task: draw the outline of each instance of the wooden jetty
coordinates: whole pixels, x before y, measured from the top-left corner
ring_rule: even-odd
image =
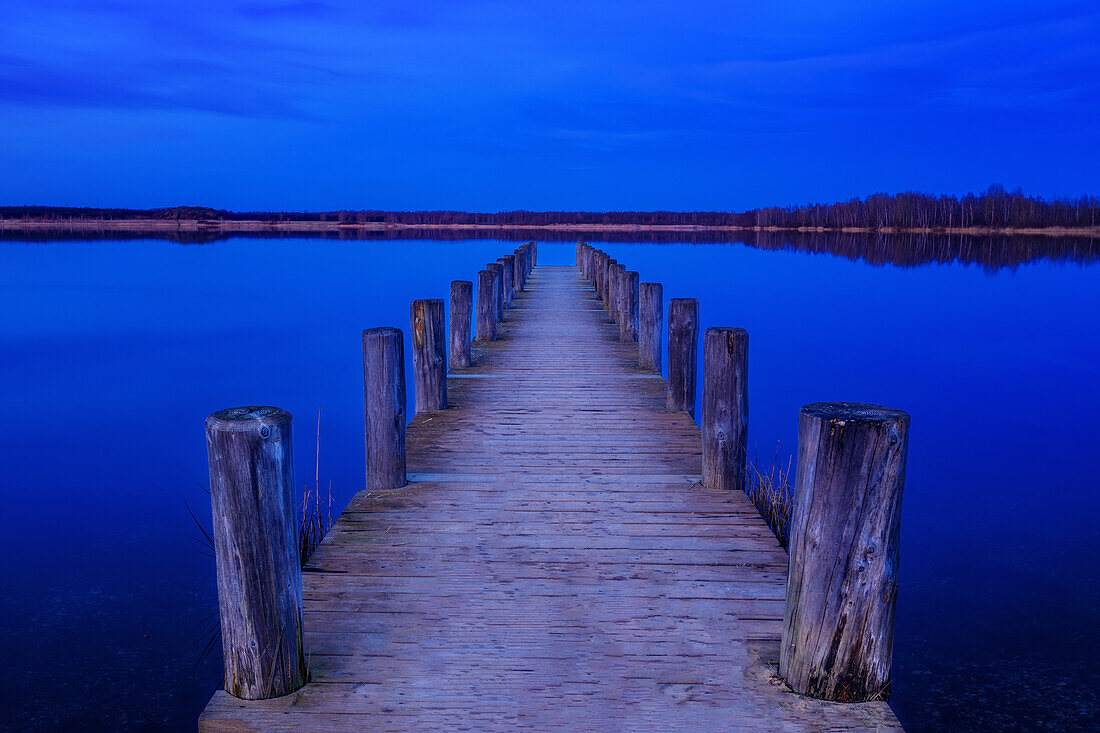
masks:
[[[301,573],[303,647],[310,678],[299,690],[271,699],[244,700],[218,690],[198,721],[200,731],[304,730],[424,731],[429,730],[708,731],[901,730],[887,702],[837,703],[795,694],[778,675],[789,559],[744,492],[702,486],[701,433],[689,413],[667,409],[668,387],[658,371],[639,367],[639,347],[612,321],[590,281],[595,266],[533,266],[522,284],[518,254],[511,299],[493,340],[475,341],[469,368],[452,368],[445,381],[445,409],[419,412],[407,427],[407,486],[356,494]],[[638,319],[636,272],[633,285],[633,319]]]

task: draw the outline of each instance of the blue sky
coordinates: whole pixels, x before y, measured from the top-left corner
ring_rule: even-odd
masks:
[[[845,199],[880,191],[917,190],[960,193],[998,182],[1046,196],[1100,192],[1100,8],[1093,2],[900,1],[796,2],[503,2],[479,0],[262,2],[0,0],[0,203],[147,207],[194,203],[234,209],[741,209],[764,205]]]

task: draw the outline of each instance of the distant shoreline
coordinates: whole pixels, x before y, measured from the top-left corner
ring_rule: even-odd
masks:
[[[528,225],[512,224],[420,224],[350,223],[307,221],[293,221],[162,219],[75,219],[67,221],[36,219],[0,219],[0,231],[29,230],[40,232],[112,231],[123,232],[131,231],[248,233],[263,232],[385,232],[439,230],[499,231],[608,232],[754,232],[920,234],[1081,236],[1100,237],[1100,227],[1065,228],[1061,227],[1033,228],[961,227],[936,228],[858,227],[833,228],[823,227],[768,227],[685,225],[573,224]]]

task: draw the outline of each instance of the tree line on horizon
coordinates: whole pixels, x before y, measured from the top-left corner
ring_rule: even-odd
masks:
[[[981,193],[960,196],[917,193],[877,194],[844,202],[761,208],[740,212],[694,211],[512,211],[502,212],[342,210],[321,212],[246,211],[238,212],[193,206],[152,209],[34,206],[0,206],[0,219],[71,220],[121,220],[144,219],[281,222],[294,221],[327,222],[346,225],[367,224],[435,226],[476,225],[498,226],[605,225],[640,226],[702,226],[731,227],[915,229],[962,228],[1092,228],[1100,225],[1100,198],[1089,196],[1050,199],[1025,195],[1019,188],[1011,192],[996,184]]]

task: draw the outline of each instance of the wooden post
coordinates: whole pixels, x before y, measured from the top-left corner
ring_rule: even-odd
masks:
[[[411,302],[411,330],[413,350],[413,368],[415,403],[415,412],[442,410],[447,408],[447,370],[444,319],[444,305],[442,299],[418,299]]]
[[[472,303],[473,283],[469,281],[461,281],[457,280],[451,282],[450,294],[449,355],[452,367],[461,368],[467,368],[471,365],[470,339],[472,312]]]
[[[302,687],[309,679],[304,657],[301,624],[302,602],[301,564],[298,547],[291,442],[291,414],[275,407],[245,407],[216,411],[205,420],[220,619],[226,691],[236,697],[251,700],[284,696]]]
[[[498,323],[503,323],[504,319],[503,290],[503,266],[495,262],[487,264],[486,268],[494,274],[494,287],[495,317]]]
[[[483,270],[478,272],[476,314],[476,340],[480,342],[487,342],[496,339],[496,299],[495,292],[496,274],[488,270]]]
[[[668,394],[666,407],[670,411],[684,411],[694,418],[696,382],[698,327],[698,300],[693,298],[677,298],[670,301],[668,322],[669,334],[668,373]]]
[[[901,410],[855,403],[817,403],[803,407],[799,416],[799,440],[794,509],[790,527],[790,558],[779,672],[796,692],[818,698],[846,702],[885,700],[889,695],[894,613],[898,582],[901,503],[906,462],[909,415]]]
[[[529,244],[531,249],[531,253],[530,264],[531,268],[537,265],[537,242],[531,241]]]
[[[510,307],[512,302],[516,297],[516,254],[505,254],[503,259],[504,261],[504,275],[505,281],[504,288],[508,295],[508,301],[506,305]]]
[[[504,290],[505,308],[510,307],[514,297],[514,255],[505,255],[497,261],[502,265],[503,271]]]
[[[602,299],[602,273],[608,258],[607,254],[601,251],[595,256],[593,272],[593,285],[597,299]]]
[[[708,328],[704,335],[703,399],[701,423],[703,484],[711,488],[744,491],[746,487],[748,421],[748,332],[739,328]]]
[[[520,275],[521,288],[525,291],[528,277],[527,258],[528,257],[526,245],[523,245],[517,249],[515,254],[517,265]]]
[[[362,331],[365,409],[366,477],[367,491],[393,489],[405,486],[407,482],[406,465],[406,386],[402,331],[396,328],[382,327]]]
[[[619,323],[621,319],[622,301],[623,281],[625,270],[625,265],[616,263],[612,271],[612,283],[610,287],[611,297],[609,311],[611,322]]]
[[[620,340],[626,342],[636,342],[638,335],[639,301],[639,273],[634,271],[624,271],[621,277],[620,300],[621,305]]]
[[[523,292],[525,285],[525,281],[523,263],[523,255],[522,248],[517,248],[514,252],[514,270],[513,274],[514,280],[513,284],[515,292]]]
[[[608,260],[605,282],[604,294],[603,298],[604,302],[604,308],[608,311],[609,317],[612,311],[612,305],[614,302],[614,283],[617,260],[613,259]]]
[[[644,369],[654,370],[660,373],[662,365],[663,297],[663,289],[661,283],[641,283],[639,287],[639,328],[638,332],[639,354],[639,366]]]
[[[603,306],[606,297],[608,274],[611,260],[608,254],[602,252],[597,263],[596,284],[597,294]]]

